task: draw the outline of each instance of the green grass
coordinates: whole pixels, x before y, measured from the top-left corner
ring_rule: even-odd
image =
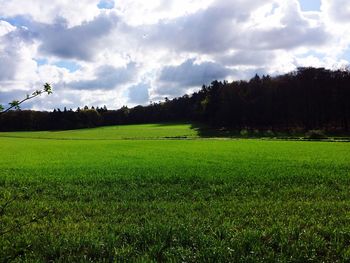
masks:
[[[151,139],[170,138],[195,138],[199,136],[197,129],[191,129],[191,124],[177,124],[165,123],[163,124],[155,124],[133,125],[112,126],[90,129],[85,129],[68,131],[36,132],[0,132],[0,137],[34,138],[49,139],[85,140],[87,139],[92,140],[109,140],[132,139]]]
[[[0,217],[0,230],[14,228],[10,233],[0,236],[0,259],[32,262],[102,261],[159,262],[167,261],[184,262],[307,262],[341,262],[350,261],[350,143],[244,140],[166,140],[167,137],[199,136],[187,125],[142,125],[62,132],[0,133],[0,197],[3,204],[6,199],[17,196]],[[15,227],[31,220],[33,216],[40,216],[44,213],[45,217],[20,228]]]

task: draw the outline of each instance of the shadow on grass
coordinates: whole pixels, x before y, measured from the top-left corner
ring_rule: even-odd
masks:
[[[335,141],[350,142],[350,138],[349,134],[330,134],[319,136],[311,136],[308,132],[300,133],[296,133],[292,131],[283,131],[261,130],[253,129],[249,130],[245,129],[239,130],[237,129],[217,128],[201,123],[196,122],[191,124],[191,129],[195,130],[200,138],[234,138],[241,139],[239,138],[254,139],[272,139],[291,140],[314,141],[328,141],[332,142]]]
[[[195,130],[198,134],[199,137],[206,138],[234,138],[243,137],[241,136],[240,135],[240,131],[226,129],[224,128],[214,128],[202,123],[191,123],[191,129]]]

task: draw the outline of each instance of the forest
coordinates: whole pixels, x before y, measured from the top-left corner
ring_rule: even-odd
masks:
[[[166,98],[162,101],[145,106],[138,106],[131,108],[124,106],[117,110],[109,110],[105,107],[85,107],[74,110],[70,109],[56,109],[51,112],[24,110],[14,110],[0,115],[0,131],[45,130],[61,130],[87,128],[112,125],[186,121],[187,122],[199,122],[217,128],[258,130],[289,131],[297,129],[306,130],[320,129],[333,132],[348,132],[350,123],[350,69],[332,70],[322,68],[300,68],[287,74],[276,76],[256,76],[248,81],[214,81],[209,85],[203,85],[201,89],[193,94],[171,99]]]

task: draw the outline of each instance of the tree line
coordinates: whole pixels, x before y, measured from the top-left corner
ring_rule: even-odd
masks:
[[[230,129],[250,129],[288,131],[296,129],[308,130],[319,129],[330,131],[349,131],[350,119],[350,73],[349,69],[339,70],[330,70],[322,68],[300,68],[290,73],[273,77],[257,75],[248,81],[214,81],[209,85],[203,85],[199,91],[192,94],[156,103],[152,103],[147,106],[138,106],[131,108],[124,106],[117,110],[109,110],[105,107],[101,108],[85,108],[74,110],[55,110],[51,112],[29,111],[14,110],[0,115],[0,131],[27,130],[59,130],[85,128],[112,125],[179,121],[194,121],[204,123],[213,127],[224,127]]]

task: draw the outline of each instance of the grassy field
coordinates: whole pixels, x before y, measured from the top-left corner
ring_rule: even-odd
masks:
[[[258,140],[178,140],[173,138],[198,138],[197,130],[190,129],[190,125],[165,125],[159,124],[101,128],[88,130],[55,132],[0,133],[0,203],[0,261],[73,262],[97,261],[112,262],[270,262],[350,262],[350,144],[337,142],[270,141]]]
[[[192,125],[190,124],[168,124],[155,124],[133,125],[128,125],[104,127],[95,129],[84,129],[68,131],[37,132],[0,132],[0,137],[32,138],[45,139],[79,140],[124,140],[157,139],[164,139],[189,138],[198,138],[199,135],[196,129],[191,129]]]

